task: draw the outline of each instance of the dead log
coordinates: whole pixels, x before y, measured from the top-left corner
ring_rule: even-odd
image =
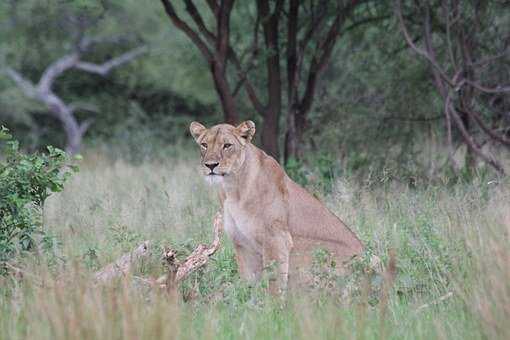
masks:
[[[157,279],[134,277],[154,288],[164,289],[171,295],[176,296],[179,283],[185,279],[192,273],[206,264],[211,256],[219,249],[221,233],[223,228],[222,221],[222,216],[219,211],[215,216],[213,224],[214,226],[214,238],[211,245],[199,244],[196,248],[182,263],[176,258],[177,252],[171,248],[165,248],[163,255],[164,264],[167,270],[166,274]],[[137,265],[142,259],[148,257],[150,242],[146,241],[131,252],[123,255],[114,262],[107,265],[94,274],[95,282],[99,284],[105,284],[126,276],[132,272],[133,267]]]
[[[211,256],[219,249],[221,233],[223,228],[221,212],[217,212],[215,216],[213,224],[214,228],[214,238],[211,245],[199,244],[195,250],[183,261],[180,263],[176,257],[176,251],[170,248],[166,248],[163,255],[163,259],[167,268],[167,274],[157,279],[156,282],[170,294],[174,295],[179,283],[182,281],[192,273],[206,264]]]
[[[143,259],[148,257],[149,253],[150,241],[145,241],[141,244],[131,252],[123,255],[118,259],[114,262],[107,265],[97,272],[95,273],[94,277],[96,283],[100,284],[104,284],[125,276],[132,272],[132,268],[137,264]]]

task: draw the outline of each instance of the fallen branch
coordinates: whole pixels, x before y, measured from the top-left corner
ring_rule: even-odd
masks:
[[[196,248],[185,260],[181,262],[176,258],[177,252],[171,248],[165,248],[163,255],[163,259],[168,272],[157,279],[151,278],[146,278],[135,276],[133,278],[154,288],[166,289],[168,293],[175,293],[179,283],[185,279],[192,273],[206,264],[211,256],[219,249],[222,229],[222,216],[219,211],[214,218],[214,238],[211,245],[199,244]],[[99,271],[95,273],[95,282],[99,284],[105,284],[119,278],[124,277],[132,272],[133,267],[149,255],[149,241],[146,241],[131,252],[123,255],[116,261],[107,265]]]
[[[128,275],[132,270],[132,268],[144,258],[148,257],[149,251],[150,241],[145,241],[131,252],[123,255],[118,259],[115,262],[111,263],[104,267],[99,271],[95,273],[95,282],[100,284],[104,284],[112,281],[118,278]]]
[[[222,216],[220,212],[217,212],[214,219],[214,238],[211,245],[199,244],[195,250],[181,263],[176,258],[176,252],[170,248],[166,248],[163,255],[164,260],[168,270],[167,274],[157,279],[156,282],[160,284],[160,287],[166,287],[167,291],[170,292],[176,289],[179,283],[182,281],[192,273],[206,264],[211,256],[217,251],[220,245],[220,239],[223,226],[222,223]]]

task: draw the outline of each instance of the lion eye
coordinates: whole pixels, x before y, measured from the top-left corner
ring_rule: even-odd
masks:
[[[232,145],[233,144],[227,143],[225,144],[224,144],[223,148],[226,149],[230,148]]]
[[[206,144],[208,143],[201,143],[201,146],[206,149],[208,145]]]

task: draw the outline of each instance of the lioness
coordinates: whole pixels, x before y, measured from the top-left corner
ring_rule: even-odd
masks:
[[[270,281],[270,291],[275,293],[287,287],[289,274],[311,263],[312,251],[317,248],[326,248],[339,266],[362,252],[362,243],[350,229],[318,200],[288,177],[280,165],[271,157],[251,143],[255,130],[255,124],[251,121],[245,121],[236,127],[228,124],[219,124],[208,129],[198,122],[191,122],[190,131],[200,148],[201,154],[201,170],[208,181],[217,185],[223,210],[224,228],[234,245],[238,267],[242,278],[252,281],[259,279],[264,268],[275,263],[277,276],[275,280]]]

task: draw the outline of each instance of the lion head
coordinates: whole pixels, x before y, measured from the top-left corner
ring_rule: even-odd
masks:
[[[197,122],[192,122],[190,126],[190,131],[192,136],[200,147],[201,157],[201,171],[206,178],[211,183],[220,183],[225,177],[236,173],[244,163],[246,146],[250,143],[255,133],[255,125],[252,121],[248,120],[237,126],[238,127],[228,124],[221,124],[208,128]]]

